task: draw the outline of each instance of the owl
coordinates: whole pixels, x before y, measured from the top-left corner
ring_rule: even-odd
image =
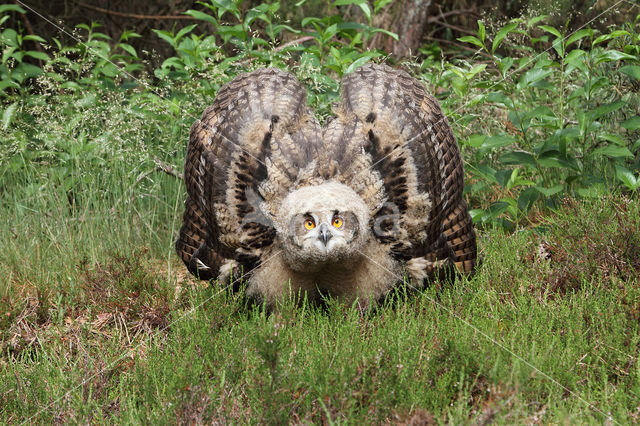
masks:
[[[247,295],[272,309],[285,295],[302,295],[311,301],[319,301],[328,296],[364,306],[381,298],[396,286],[409,280],[413,286],[421,286],[428,280],[455,273],[470,274],[475,270],[477,254],[475,233],[463,194],[463,168],[459,149],[451,129],[436,100],[429,95],[421,83],[404,72],[385,65],[368,64],[342,78],[340,101],[334,109],[335,116],[322,126],[306,102],[306,91],[293,75],[272,67],[242,74],[221,88],[214,102],[191,127],[184,174],[187,192],[183,222],[175,248],[190,272],[202,279],[217,279],[221,284],[245,282]]]

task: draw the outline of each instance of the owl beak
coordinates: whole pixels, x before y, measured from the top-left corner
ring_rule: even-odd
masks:
[[[328,242],[332,237],[333,236],[331,232],[329,231],[328,226],[324,223],[323,222],[320,226],[319,230],[318,239],[320,239],[325,245],[326,246]]]

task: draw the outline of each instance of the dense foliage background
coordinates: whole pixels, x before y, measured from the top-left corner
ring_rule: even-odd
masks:
[[[0,419],[7,422],[22,420],[104,422],[153,418],[168,420],[361,421],[371,414],[376,421],[570,421],[574,419],[639,421],[639,334],[640,216],[637,205],[640,176],[640,11],[635,1],[537,2],[500,1],[488,11],[482,2],[427,2],[376,0],[274,2],[211,0],[202,2],[141,2],[129,9],[131,2],[22,2],[0,5],[0,146],[0,296]],[[435,285],[419,295],[398,294],[382,309],[364,318],[335,304],[328,312],[284,306],[282,314],[268,316],[244,306],[242,295],[227,294],[225,288],[197,283],[186,276],[172,249],[185,195],[180,175],[190,125],[213,100],[220,87],[241,72],[273,65],[293,72],[308,89],[309,102],[324,122],[339,94],[339,77],[370,61],[384,61],[412,73],[438,98],[458,139],[466,166],[466,196],[479,233],[484,264],[476,277],[450,287]],[[409,35],[406,22],[421,30]]]
[[[155,121],[161,129],[168,110],[174,110],[184,128],[215,95],[219,86],[241,71],[267,65],[291,68],[309,88],[312,104],[324,118],[338,92],[339,77],[370,60],[386,60],[404,67],[424,81],[440,100],[453,125],[468,163],[468,190],[476,222],[498,223],[510,229],[531,217],[531,208],[554,207],[565,194],[579,197],[600,196],[614,188],[634,192],[639,187],[638,136],[638,47],[637,20],[600,31],[585,26],[571,31],[567,22],[559,27],[549,25],[550,17],[525,15],[511,19],[488,36],[484,21],[478,21],[473,33],[454,40],[461,48],[449,56],[439,44],[424,43],[417,56],[401,58],[371,47],[371,40],[394,42],[401,39],[396,33],[373,25],[377,17],[394,7],[394,2],[379,0],[370,5],[363,1],[334,1],[334,15],[302,18],[296,28],[283,19],[295,14],[296,8],[264,3],[248,9],[242,2],[218,1],[197,4],[203,10],[189,9],[183,16],[197,21],[179,29],[153,30],[154,38],[173,53],[154,66],[132,44],[141,37],[133,30],[125,30],[115,39],[104,33],[98,23],[80,24],[73,29],[53,23],[49,26],[62,33],[70,43],[26,33],[23,27],[3,29],[4,49],[0,87],[6,106],[3,117],[5,131],[13,123],[24,128],[10,134],[0,155],[5,173],[22,169],[20,163],[33,154],[46,163],[47,174],[61,165],[65,177],[69,159],[86,156],[75,143],[70,154],[63,143],[41,146],[34,134],[50,127],[53,113],[64,117],[70,112],[59,109],[79,98],[83,106],[96,106],[81,122],[54,120],[57,125],[81,127],[89,146],[106,133],[95,116],[103,114],[103,120],[131,119],[125,109],[137,107],[141,126],[130,125],[115,132],[119,138],[125,132],[138,131]],[[117,147],[137,152],[123,156],[124,161],[152,163],[153,154],[177,166],[182,162],[180,145],[143,144],[139,147]],[[24,16],[25,10],[15,4],[2,6],[5,27],[12,17]],[[69,198],[76,197],[79,181],[60,183]],[[618,16],[620,7],[633,8],[625,1],[599,13],[603,16]],[[346,6],[351,15],[361,15],[359,21],[347,21],[339,13]],[[116,149],[111,142],[91,149]],[[36,167],[39,161],[29,161],[29,167]],[[203,33],[197,22],[207,24]]]

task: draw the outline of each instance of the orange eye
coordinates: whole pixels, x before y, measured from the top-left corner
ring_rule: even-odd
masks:
[[[311,219],[307,219],[306,221],[305,219],[304,225],[307,230],[311,230],[315,228],[315,222]]]
[[[334,227],[339,228],[343,226],[343,221],[339,216],[338,218],[337,216],[333,218],[332,223]]]

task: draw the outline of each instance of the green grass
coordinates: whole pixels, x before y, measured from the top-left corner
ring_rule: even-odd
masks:
[[[76,421],[81,423],[206,421],[265,422],[386,422],[425,421],[442,422],[602,422],[609,418],[624,424],[639,421],[640,211],[637,202],[614,196],[591,202],[567,201],[554,216],[540,216],[538,229],[507,234],[497,229],[480,232],[483,264],[475,278],[448,286],[434,284],[423,292],[399,291],[378,309],[362,316],[356,309],[330,302],[327,309],[287,304],[270,316],[223,288],[193,281],[173,254],[172,244],[181,211],[181,181],[159,173],[150,187],[135,187],[115,212],[99,196],[100,182],[90,184],[83,204],[74,208],[46,183],[38,201],[16,197],[1,220],[2,240],[0,306],[1,355],[0,362],[0,423]],[[101,182],[115,188],[115,180]]]

